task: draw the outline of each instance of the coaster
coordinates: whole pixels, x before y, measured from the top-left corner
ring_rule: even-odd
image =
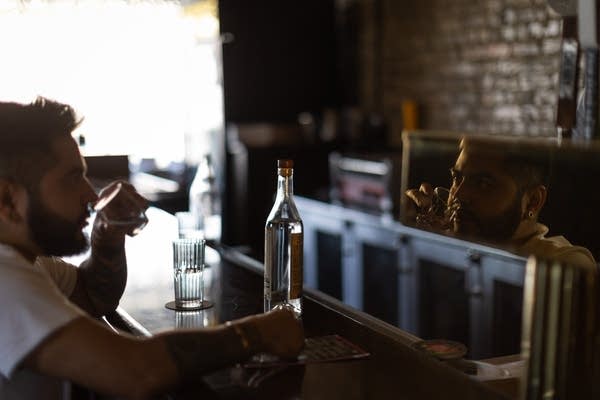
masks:
[[[461,359],[467,352],[467,348],[464,344],[454,341],[442,339],[435,339],[431,340],[424,340],[413,343],[411,347],[429,354],[441,360]]]
[[[200,305],[196,307],[187,307],[183,308],[179,307],[176,306],[175,301],[171,301],[165,304],[165,307],[172,310],[179,311],[196,311],[206,309],[214,306],[214,303],[210,301],[205,300],[203,301],[202,301]]]

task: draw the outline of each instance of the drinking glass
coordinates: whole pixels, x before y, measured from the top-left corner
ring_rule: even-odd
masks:
[[[448,207],[448,203],[450,192],[450,190],[444,187],[439,186],[434,189],[434,196],[432,202],[432,206],[433,210],[432,210],[435,214],[440,216],[444,216],[447,211]]]
[[[204,234],[203,231],[198,229],[197,226],[196,219],[193,213],[186,211],[182,211],[180,212],[176,212],[175,215],[177,219],[178,227],[178,234],[179,238],[204,238]]]
[[[450,228],[450,215],[448,202],[450,193],[450,190],[440,186],[435,188],[431,201],[431,205],[426,209],[419,212],[416,217],[416,221],[418,226],[430,229],[435,229],[444,230]]]
[[[203,309],[211,306],[210,302],[204,300],[204,282],[205,254],[205,240],[197,238],[181,238],[173,241],[174,294],[175,298],[174,302],[167,303],[167,308],[171,308],[177,310],[186,310],[190,311]]]
[[[90,213],[96,213],[96,218],[98,218],[105,227],[110,226],[115,226],[120,227],[125,230],[129,236],[135,236],[147,225],[148,219],[145,213],[145,207],[140,205],[139,201],[135,199],[133,194],[123,188],[123,184],[119,182],[102,193],[100,198],[93,204],[91,202],[88,206]]]

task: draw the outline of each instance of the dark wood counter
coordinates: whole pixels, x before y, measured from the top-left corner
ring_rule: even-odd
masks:
[[[410,344],[419,339],[395,327],[348,306],[320,292],[305,289],[303,323],[307,337],[334,334],[342,335],[371,353],[369,359],[301,366],[260,372],[234,367],[205,376],[199,376],[198,381],[214,398],[233,399],[380,399],[396,398],[409,399],[502,399],[508,397],[461,372],[410,348]],[[108,319],[114,326],[148,335],[167,329],[210,326],[262,311],[262,264],[231,248],[208,249],[207,253],[209,265],[206,276],[206,297],[215,303],[213,308],[196,312],[176,312],[165,308],[164,304],[173,299],[170,241],[177,233],[174,219],[157,214],[149,216],[152,221],[143,233],[127,242],[131,277],[118,313]],[[177,398],[192,398],[195,388],[181,394]]]

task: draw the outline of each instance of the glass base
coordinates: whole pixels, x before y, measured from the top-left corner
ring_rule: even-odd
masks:
[[[209,308],[214,306],[215,303],[205,300],[198,302],[193,302],[193,304],[187,305],[178,305],[175,301],[171,301],[165,304],[165,307],[172,310],[181,311],[196,311]]]

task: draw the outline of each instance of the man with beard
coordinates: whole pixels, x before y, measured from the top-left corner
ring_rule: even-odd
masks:
[[[502,146],[502,143],[477,138],[463,138],[460,143],[460,152],[450,172],[452,180],[447,199],[439,203],[443,193],[426,182],[422,184],[419,189],[410,189],[405,193],[411,201],[407,203],[417,208],[408,211],[414,216],[417,225],[453,234],[457,236],[504,246],[524,256],[533,254],[575,264],[596,265],[593,256],[587,249],[573,245],[562,236],[545,237],[549,229],[537,221],[547,196],[547,188],[544,183],[546,173],[542,162],[533,160],[536,153]]]
[[[203,373],[240,362],[256,353],[267,352],[284,357],[296,356],[303,345],[303,333],[300,325],[291,312],[284,310],[249,317],[218,327],[180,332],[166,332],[145,340],[114,333],[94,319],[115,310],[125,287],[127,271],[124,244],[127,229],[95,222],[90,240],[82,233],[89,217],[87,205],[99,199],[86,177],[86,167],[72,134],[79,122],[70,106],[39,98],[31,104],[0,103],[0,304],[4,305],[0,312],[0,399],[58,399],[67,394],[61,379],[66,379],[102,393],[130,398],[145,398],[169,389],[188,380],[194,380]],[[78,267],[66,263],[57,257],[80,253],[88,248],[91,241],[91,256]],[[133,196],[140,207],[146,207],[146,202],[131,186],[123,182],[123,187]]]

